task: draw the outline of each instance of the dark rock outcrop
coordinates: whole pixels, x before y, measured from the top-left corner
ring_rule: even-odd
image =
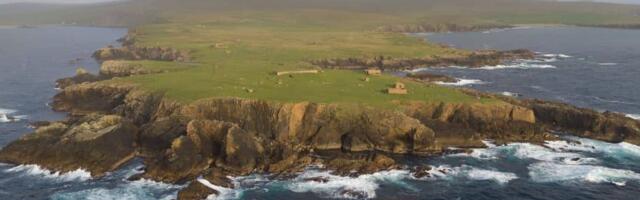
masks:
[[[499,103],[432,103],[418,102],[403,104],[399,111],[360,106],[346,108],[339,105],[310,103],[285,103],[229,98],[206,99],[184,105],[165,99],[163,95],[142,91],[131,85],[98,82],[67,87],[57,95],[53,104],[56,109],[70,112],[76,116],[65,122],[45,126],[4,148],[0,153],[0,161],[12,163],[35,163],[51,169],[63,171],[85,168],[98,175],[110,170],[129,158],[137,150],[148,168],[142,177],[165,182],[180,183],[192,181],[180,194],[181,198],[199,198],[216,192],[193,181],[202,176],[213,183],[216,176],[207,177],[214,172],[230,175],[244,175],[256,172],[264,172],[286,176],[314,164],[322,164],[340,174],[351,175],[354,170],[359,173],[368,173],[399,167],[393,155],[430,155],[443,153],[450,147],[472,148],[485,146],[481,140],[492,139],[498,143],[517,142],[541,142],[555,137],[547,132],[555,130],[567,130],[579,136],[614,142],[624,141],[639,144],[639,122],[614,113],[600,113],[563,104],[520,100],[480,93],[475,94],[504,100]],[[117,114],[106,116],[89,113]]]
[[[98,81],[105,80],[108,78],[88,73],[81,73],[83,74],[78,74],[72,77],[66,78],[64,78],[56,80],[56,88],[60,89],[64,89],[70,86],[85,83],[97,82]]]
[[[109,115],[104,116],[98,115],[90,115],[80,119],[75,122],[66,124],[59,122],[38,128],[35,133],[29,134],[3,148],[0,152],[0,162],[5,162],[21,164],[37,164],[45,168],[57,171],[66,172],[81,169],[88,170],[94,176],[101,176],[105,173],[115,169],[134,157],[135,153],[134,141],[138,130],[135,125],[119,116]]]
[[[378,31],[389,32],[414,33],[440,32],[461,32],[482,31],[494,29],[499,29],[514,28],[514,26],[501,24],[485,24],[471,25],[449,24],[430,24],[426,23],[424,24],[414,24],[394,25],[390,25],[382,26],[377,29]]]
[[[432,56],[434,57],[414,58],[395,58],[382,56],[371,58],[343,58],[319,60],[311,61],[312,64],[325,68],[334,69],[365,69],[373,67],[391,71],[398,70],[406,70],[424,67],[438,67],[461,66],[474,68],[478,67],[499,65],[505,62],[520,59],[534,59],[535,53],[531,51],[522,49],[517,50],[504,51],[486,50],[473,52],[467,55],[460,55],[444,57]]]
[[[108,47],[97,50],[93,55],[94,58],[100,61],[117,60],[150,60],[167,61],[171,61],[184,62],[189,60],[189,53],[171,48],[157,47],[137,47],[133,45],[121,47]]]
[[[424,82],[432,83],[437,82],[443,82],[448,83],[457,82],[457,79],[454,78],[449,76],[444,75],[434,74],[424,72],[420,72],[418,73],[411,73],[407,74],[407,77],[416,80]]]

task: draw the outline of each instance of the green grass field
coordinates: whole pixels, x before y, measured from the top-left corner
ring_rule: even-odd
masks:
[[[189,50],[199,66],[189,67],[175,72],[131,77],[117,80],[137,83],[150,90],[166,92],[169,97],[184,102],[211,97],[236,97],[285,102],[294,102],[305,101],[323,103],[358,103],[380,106],[391,105],[409,101],[485,102],[490,100],[479,100],[453,89],[405,80],[389,75],[369,77],[369,81],[365,81],[366,75],[361,71],[335,70],[325,70],[318,74],[312,74],[276,76],[274,72],[284,70],[319,69],[308,62],[319,59],[357,57],[365,58],[382,55],[397,57],[418,57],[449,54],[466,54],[466,51],[443,48],[399,33],[385,33],[368,31],[365,25],[348,27],[338,22],[338,26],[320,25],[323,21],[287,21],[284,13],[278,13],[268,17],[266,13],[259,13],[259,18],[246,19],[247,15],[236,18],[230,18],[233,14],[205,17],[201,23],[179,23],[142,26],[136,29],[137,43],[144,46],[163,46]],[[405,83],[409,90],[409,95],[389,95],[383,91],[398,81]],[[146,63],[145,67],[155,67]]]

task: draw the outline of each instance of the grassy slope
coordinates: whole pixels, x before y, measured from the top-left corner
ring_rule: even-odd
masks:
[[[117,80],[135,82],[153,90],[165,91],[170,97],[186,102],[208,97],[239,97],[289,102],[306,101],[329,103],[363,103],[371,105],[387,105],[408,100],[462,102],[471,102],[477,100],[458,91],[438,86],[426,86],[417,82],[405,81],[410,91],[410,95],[398,96],[385,94],[383,90],[396,82],[398,78],[389,75],[370,77],[370,81],[364,81],[366,75],[361,71],[326,70],[316,75],[274,76],[275,71],[315,68],[306,61],[317,59],[347,57],[369,57],[383,55],[398,57],[417,57],[448,54],[463,54],[467,52],[447,49],[396,33],[386,33],[372,32],[362,28],[368,25],[359,21],[383,16],[330,11],[308,10],[291,12],[233,12],[206,16],[196,19],[192,18],[174,23],[144,26],[137,29],[138,45],[153,46],[165,46],[191,50],[196,62],[201,63],[200,67],[195,67],[178,72],[133,77]],[[225,48],[215,48],[217,43],[224,44]],[[337,23],[341,19],[347,19]]]

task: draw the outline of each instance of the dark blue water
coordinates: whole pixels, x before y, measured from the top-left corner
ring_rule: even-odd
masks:
[[[505,92],[518,93],[522,94],[529,98],[540,98],[550,100],[561,101],[584,107],[621,112],[631,114],[640,114],[640,54],[640,30],[625,30],[594,28],[561,27],[551,28],[517,29],[484,33],[478,32],[465,33],[433,34],[428,36],[428,40],[435,42],[449,44],[456,47],[470,49],[510,49],[525,48],[545,54],[556,54],[546,56],[547,62],[538,62],[520,63],[519,68],[487,70],[448,69],[430,70],[436,72],[451,75],[459,78],[480,80],[489,83],[469,85],[477,89],[499,93]],[[536,68],[536,67],[552,66],[555,68]]]
[[[30,122],[45,120],[59,120],[64,117],[64,113],[54,113],[47,105],[56,92],[54,81],[59,78],[66,77],[74,75],[76,68],[80,66],[94,72],[98,71],[98,65],[90,56],[97,49],[110,44],[116,45],[115,41],[126,33],[126,29],[72,27],[40,27],[27,29],[13,28],[0,28],[0,146],[3,146],[24,134],[32,131],[28,126]],[[69,193],[69,199],[114,199],[109,195],[127,199],[136,199],[135,197],[148,197],[148,199],[157,199],[168,195],[174,197],[176,187],[146,181],[128,182],[123,180],[134,172],[139,163],[132,163],[131,165],[100,180],[91,180],[86,172],[78,171],[63,175],[58,175],[39,168],[35,166],[15,166],[0,164],[0,199],[6,200],[21,199],[47,199],[55,193]],[[7,116],[20,119],[18,121],[2,120]]]
[[[433,165],[432,177],[417,179],[407,170],[386,171],[357,177],[337,177],[321,169],[310,169],[289,180],[276,180],[267,175],[257,175],[233,178],[237,189],[221,189],[221,195],[210,199],[334,199],[354,198],[383,199],[506,199],[636,199],[640,194],[640,147],[625,143],[612,144],[571,137],[565,141],[549,142],[543,146],[528,144],[514,144],[474,150],[472,154],[460,154],[429,158],[411,158],[410,162]],[[483,33],[458,33],[429,35],[430,40],[447,43],[464,48],[497,48],[501,49],[528,48],[542,53],[537,61],[520,61],[507,66],[489,67],[482,69],[429,69],[433,72],[447,74],[460,78],[481,80],[484,84],[466,85],[477,89],[500,93],[505,92],[518,93],[525,96],[563,101],[587,107],[630,113],[640,113],[638,84],[640,56],[640,31],[581,28],[542,28]],[[89,58],[93,50],[111,43],[125,34],[126,30],[70,27],[46,27],[33,29],[0,29],[0,105],[4,114],[21,118],[16,122],[0,122],[0,146],[31,130],[27,126],[30,121],[60,119],[64,115],[51,112],[46,104],[55,93],[53,81],[58,78],[72,75],[77,66],[83,66],[95,72],[97,64]],[[136,161],[100,179],[93,179],[81,170],[62,175],[49,172],[36,166],[16,166],[0,164],[0,199],[174,199],[181,186],[145,181],[126,181],[127,177],[139,172],[140,162]],[[304,179],[319,176],[327,177],[328,183],[309,182]]]

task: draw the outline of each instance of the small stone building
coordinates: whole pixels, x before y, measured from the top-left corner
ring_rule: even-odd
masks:
[[[381,75],[382,73],[382,71],[378,68],[369,68],[365,70],[366,74],[369,75]]]
[[[389,88],[387,90],[389,95],[390,94],[398,94],[403,95],[408,94],[408,92],[404,84],[400,82],[396,82],[394,86],[395,87]]]

